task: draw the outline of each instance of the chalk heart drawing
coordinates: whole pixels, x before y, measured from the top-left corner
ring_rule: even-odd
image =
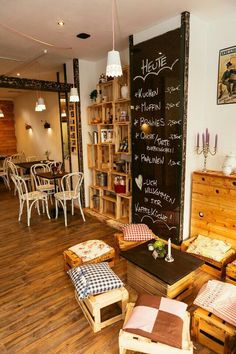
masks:
[[[136,185],[137,185],[140,190],[142,190],[142,187],[143,179],[142,175],[137,175],[139,176],[135,178]]]

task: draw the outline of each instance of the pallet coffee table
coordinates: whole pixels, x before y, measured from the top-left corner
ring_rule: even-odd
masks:
[[[148,251],[147,242],[138,246],[125,251],[121,251],[119,254],[127,260],[127,283],[139,293],[146,292],[150,294],[164,296],[181,300],[191,294],[194,280],[194,272],[205,262],[197,258],[172,248],[172,255],[174,258],[174,262],[170,263],[167,262],[163,259],[153,259],[152,252]]]

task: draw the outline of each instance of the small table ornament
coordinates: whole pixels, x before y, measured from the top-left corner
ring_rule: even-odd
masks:
[[[174,260],[173,256],[172,258],[171,249],[171,238],[169,238],[168,241],[168,252],[166,258],[165,256],[165,261],[168,262],[173,262]]]
[[[196,151],[198,155],[203,154],[204,158],[204,166],[202,171],[205,172],[207,172],[206,164],[208,155],[209,154],[213,156],[216,154],[217,148],[218,136],[216,133],[215,138],[215,144],[213,148],[211,150],[210,145],[210,134],[208,130],[208,128],[206,128],[206,132],[202,134],[202,145],[200,148],[199,141],[199,132],[197,135],[197,140]]]

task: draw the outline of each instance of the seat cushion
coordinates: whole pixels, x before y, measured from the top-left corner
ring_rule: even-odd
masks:
[[[54,190],[54,185],[52,184],[44,184],[46,185],[41,185],[37,187],[37,190],[40,191],[49,191]]]
[[[77,196],[74,191],[66,191],[64,192],[58,192],[54,194],[54,196],[56,199],[65,200],[70,200],[76,198],[77,198]]]
[[[124,236],[124,240],[127,241],[145,241],[150,240],[154,238],[154,236],[152,233],[152,232],[146,224],[131,224],[123,227],[122,229]]]
[[[202,256],[213,259],[214,260],[219,262],[226,256],[227,252],[231,249],[231,245],[229,243],[222,241],[224,240],[213,239],[209,237],[202,235],[198,235],[196,239],[192,242],[190,246],[188,247],[187,252],[190,253]]]
[[[103,241],[99,240],[89,240],[84,242],[83,242],[69,248],[69,250],[75,253],[83,262],[87,262],[91,260],[101,256],[106,253],[111,251],[113,249]]]
[[[201,289],[198,294],[195,300],[194,299],[194,304],[201,307],[206,310],[210,312],[236,327],[236,286],[232,284],[216,280],[209,280]]]
[[[187,308],[187,304],[175,300],[157,296],[145,294],[141,294],[138,298],[132,313],[129,319],[124,325],[123,330],[151,339],[152,341],[159,342],[182,349],[182,342],[183,326]]]
[[[111,270],[107,262],[102,262],[102,263],[83,265],[79,267],[73,268],[68,271],[68,276],[69,275],[74,285],[79,298],[79,299],[83,299],[89,296],[98,294],[115,289],[123,287],[123,283],[115,273]]]

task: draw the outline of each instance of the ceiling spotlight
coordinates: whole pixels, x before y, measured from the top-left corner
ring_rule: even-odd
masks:
[[[91,37],[91,35],[87,33],[79,33],[79,35],[78,33],[76,37],[77,37],[81,39],[86,39],[90,37]]]
[[[63,20],[59,20],[61,21],[58,21],[58,25],[62,27],[63,25],[64,27],[64,23],[65,24]]]
[[[19,72],[15,75],[20,76],[20,73]]]

